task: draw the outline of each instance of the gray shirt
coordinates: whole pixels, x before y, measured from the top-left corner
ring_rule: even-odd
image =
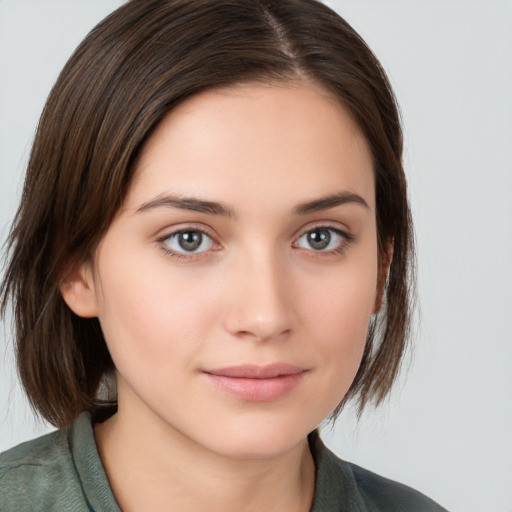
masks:
[[[121,512],[112,492],[97,450],[90,415],[84,412],[72,426],[19,445],[0,455],[0,512],[63,512]],[[308,437],[316,468],[316,484],[314,501],[311,512],[447,512],[443,508],[413,489],[384,478],[338,458],[325,447],[317,434],[313,433]]]

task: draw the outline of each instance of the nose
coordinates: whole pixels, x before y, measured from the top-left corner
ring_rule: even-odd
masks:
[[[225,327],[230,334],[239,338],[248,339],[256,341],[266,341],[282,339],[290,335],[295,328],[296,318],[293,296],[293,281],[290,270],[284,261],[280,261],[272,250],[268,254],[253,255],[249,258],[243,258],[244,261],[233,268],[229,281],[230,285],[228,293],[232,296],[228,302],[229,306],[224,319]]]

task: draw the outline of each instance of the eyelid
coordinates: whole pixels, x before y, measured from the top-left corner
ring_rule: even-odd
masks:
[[[211,238],[217,243],[217,236],[211,228],[202,224],[193,222],[191,223],[182,223],[175,225],[171,226],[167,226],[166,228],[159,230],[159,234],[156,235],[156,241],[162,241],[174,235],[185,232],[190,231],[195,231],[200,232],[206,235]]]
[[[355,237],[347,227],[335,222],[325,221],[318,221],[310,223],[296,231],[294,238],[296,240],[305,234],[316,229],[329,229],[335,231],[339,233],[348,239],[354,239]]]
[[[157,236],[156,241],[161,249],[165,254],[178,259],[187,259],[191,260],[199,257],[203,257],[209,252],[218,250],[221,246],[217,239],[216,235],[212,234],[212,230],[204,226],[193,223],[189,224],[183,224],[162,230],[164,234]],[[185,232],[198,232],[207,237],[212,241],[213,247],[207,250],[199,252],[176,251],[176,250],[170,248],[166,241],[171,238]]]
[[[317,255],[326,255],[339,253],[343,251],[355,240],[355,236],[346,229],[328,222],[318,222],[302,228],[294,239],[293,246],[298,249],[302,249]],[[316,230],[323,230],[321,229],[333,231],[344,239],[336,248],[328,250],[319,250],[303,248],[296,245],[300,239],[309,233]]]
[[[188,224],[184,223],[179,225],[167,228],[163,230],[163,234],[157,237],[156,241],[164,253],[178,259],[186,259],[191,260],[202,257],[211,252],[217,251],[223,246],[218,241],[217,235],[213,233],[210,228],[201,224],[192,223]],[[340,253],[346,249],[355,239],[355,236],[345,228],[336,223],[325,221],[319,221],[301,228],[294,237],[292,245],[296,249],[301,249],[319,255],[326,255]],[[176,251],[170,248],[165,242],[170,238],[188,231],[196,231],[201,233],[211,239],[213,247],[207,250],[199,252]],[[297,247],[298,240],[310,232],[319,229],[331,230],[343,238],[342,242],[336,248],[328,250],[319,250]]]

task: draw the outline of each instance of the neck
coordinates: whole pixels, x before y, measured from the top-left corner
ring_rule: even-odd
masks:
[[[305,512],[310,510],[314,492],[314,464],[306,438],[286,451],[275,456],[260,458],[229,457],[201,447],[182,434],[157,422],[147,422],[139,415],[130,416],[120,405],[119,412],[103,423],[95,426],[95,434],[100,455],[116,499],[124,512],[136,512],[144,510],[158,510],[164,512],[168,510],[222,512],[282,511]]]

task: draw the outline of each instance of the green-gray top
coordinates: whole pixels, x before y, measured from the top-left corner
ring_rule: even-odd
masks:
[[[83,413],[74,425],[20,445],[0,455],[0,512],[49,512],[53,511],[80,512],[90,511],[101,512],[120,512],[108,481],[97,450],[89,414]],[[415,490],[377,475],[340,459],[327,449],[316,434],[311,434],[310,444],[316,467],[316,486],[312,512],[447,512],[443,508]]]

